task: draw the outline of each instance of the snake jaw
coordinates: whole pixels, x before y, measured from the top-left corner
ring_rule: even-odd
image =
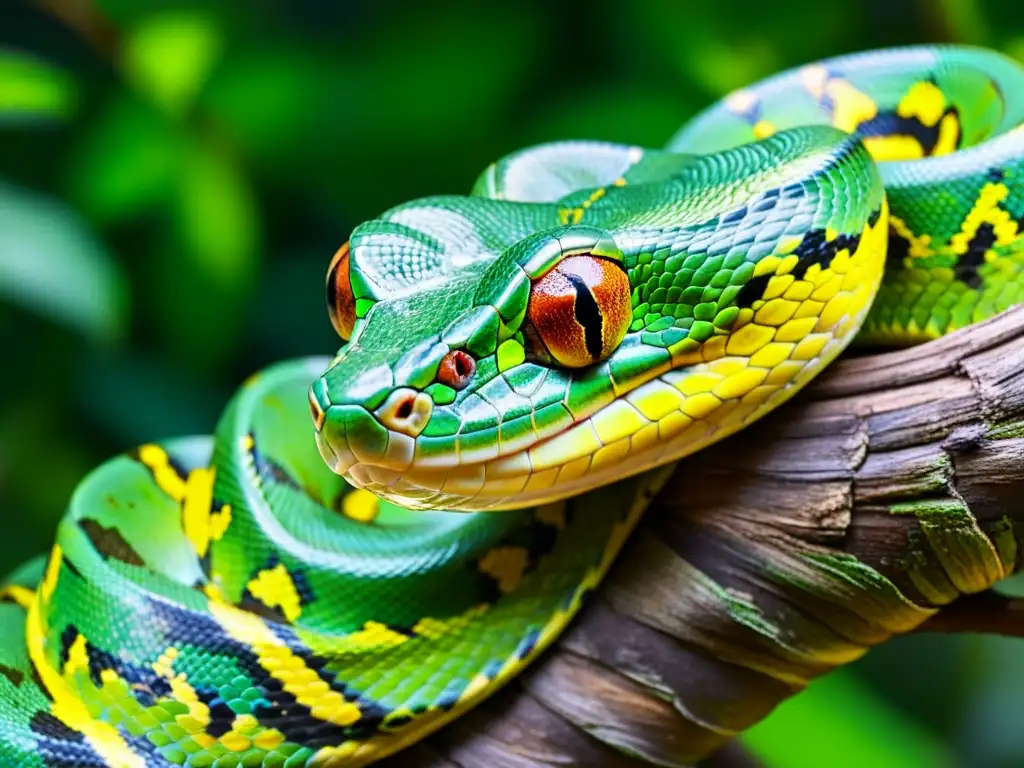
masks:
[[[392,472],[405,472],[413,466],[415,452],[415,436],[408,432],[413,428],[393,413],[389,418],[399,426],[408,428],[405,432],[384,425],[385,419],[375,416],[359,406],[331,406],[326,409],[321,428],[316,431],[316,442],[322,457],[335,473],[349,477],[354,471],[353,484],[363,487],[358,478],[359,467],[375,467]],[[404,401],[404,392],[401,398],[394,399]],[[414,409],[418,406],[408,406]]]

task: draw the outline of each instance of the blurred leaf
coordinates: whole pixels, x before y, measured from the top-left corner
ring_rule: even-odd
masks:
[[[993,586],[993,590],[998,593],[1009,597],[1018,598],[1024,597],[1024,571],[1012,575],[998,582]]]
[[[147,0],[143,2],[136,0],[90,0],[108,20],[114,23],[120,28],[127,28],[144,21],[155,13],[172,12],[186,8],[202,5],[211,6],[222,6],[227,4],[221,0]],[[250,3],[254,0],[244,0]]]
[[[164,357],[152,357],[137,351],[132,354],[120,354],[89,362],[80,368],[72,404],[90,425],[99,429],[120,449],[127,449],[144,442],[172,436],[210,433],[215,426],[217,417],[231,393],[230,389],[192,369],[173,365]]]
[[[122,51],[122,64],[128,80],[167,112],[178,115],[189,107],[206,80],[220,52],[222,39],[209,14],[192,9],[165,13],[144,20],[127,35]]]
[[[75,82],[64,72],[33,57],[14,52],[0,50],[0,124],[11,123],[50,121],[69,117],[77,105],[77,91]]]
[[[204,101],[212,114],[225,125],[232,137],[250,154],[274,160],[291,155],[305,148],[299,143],[309,140],[301,135],[302,130],[312,125],[321,125],[317,119],[317,103],[326,75],[308,51],[278,45],[269,57],[266,50],[243,51],[225,61],[213,76],[204,94]]]
[[[778,55],[772,41],[763,39],[731,40],[709,35],[692,41],[684,51],[678,51],[680,65],[691,73],[692,78],[712,94],[724,94],[741,87],[752,84],[774,72],[785,68],[784,62]]]
[[[595,139],[620,142],[648,147],[658,147],[664,145],[668,139],[699,106],[691,99],[667,89],[658,90],[620,85],[609,85],[597,89],[577,90],[568,95],[561,95],[555,105],[541,109],[524,139],[524,144],[564,139]]]
[[[876,648],[849,668],[858,680],[884,698],[890,707],[910,717],[932,734],[950,734],[963,717],[965,700],[974,686],[982,665],[970,656],[970,637],[966,635],[929,633],[913,633],[899,636]]]
[[[110,340],[121,331],[125,315],[126,285],[117,265],[102,245],[69,208],[50,199],[6,185],[0,185],[0,297],[67,325],[96,340]]]
[[[4,505],[5,523],[18,533],[0,538],[0,555],[7,564],[20,563],[37,554],[45,551],[52,542],[52,531],[67,505],[71,492],[91,466],[92,461],[81,436],[69,433],[67,421],[61,421],[64,414],[44,395],[37,395],[6,404],[0,415],[0,490],[4,497],[18,499],[18,506]]]
[[[245,179],[229,160],[206,147],[196,145],[187,152],[182,163],[180,181],[171,211],[171,232],[162,238],[156,253],[150,280],[151,300],[158,313],[160,328],[172,355],[205,374],[229,367],[247,316],[246,310],[260,266],[261,236],[255,203]]]
[[[178,177],[184,142],[176,128],[150,107],[122,93],[114,95],[97,121],[88,129],[72,160],[70,172],[71,196],[87,213],[103,222],[112,222],[130,218],[143,212],[155,204],[169,199]]]
[[[777,0],[769,5],[757,0],[731,0],[727,3],[680,3],[673,0],[651,0],[624,7],[628,12],[620,13],[623,24],[631,26],[640,39],[635,42],[641,48],[658,52],[684,78],[701,86],[708,95],[716,97],[734,89],[751,84],[784,68],[843,51],[843,41],[848,40],[855,24],[864,22],[867,18],[860,4],[810,3],[805,0]],[[793,30],[813,30],[813,34],[797,34]]]
[[[942,19],[944,28],[955,34],[953,40],[963,43],[983,44],[990,38],[990,34],[983,9],[977,0],[938,0],[931,9],[935,13]]]
[[[401,13],[379,14],[374,27],[360,26],[359,35],[340,36],[328,46],[309,43],[298,47],[278,37],[259,40],[217,69],[203,95],[204,109],[216,118],[222,131],[239,142],[253,160],[301,183],[303,191],[353,210],[370,212],[426,190],[464,189],[493,156],[492,144],[506,131],[517,91],[535,75],[546,46],[555,44],[536,7],[474,4],[471,14],[461,7],[404,7]],[[410,165],[417,164],[422,170],[410,174]],[[475,145],[490,153],[474,152]]]
[[[956,735],[966,757],[964,764],[983,766],[1024,766],[1024,742],[1021,738],[1020,719],[1021,692],[1024,687],[1024,656],[1021,639],[984,635],[968,636],[970,647],[964,656],[977,668],[962,702],[963,717],[959,722]]]
[[[1024,36],[1019,37],[1015,37],[1008,42],[1004,47],[1004,52],[1008,55],[1014,58],[1019,62],[1024,62]]]
[[[182,256],[193,259],[208,278],[220,287],[229,287],[238,282],[244,283],[255,270],[259,243],[259,231],[256,206],[246,182],[236,167],[225,158],[202,147],[196,147],[187,153],[182,167],[175,216],[181,242],[186,247]]]
[[[741,740],[770,768],[867,768],[901,768],[908,765],[935,768],[953,765],[953,760],[939,741],[907,719],[864,686],[848,671],[841,669],[812,682],[806,691],[781,705],[772,715],[743,734]]]

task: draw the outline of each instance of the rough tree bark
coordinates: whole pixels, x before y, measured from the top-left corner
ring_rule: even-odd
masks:
[[[856,659],[895,634],[918,630],[1024,632],[1021,604],[980,593],[1017,569],[1024,521],[1024,375],[1024,307],[934,342],[897,352],[841,360],[803,394],[759,425],[681,463],[600,590],[560,642],[522,679],[420,745],[388,761],[389,766],[428,768],[525,768],[529,766],[683,766],[703,759],[821,674]]]

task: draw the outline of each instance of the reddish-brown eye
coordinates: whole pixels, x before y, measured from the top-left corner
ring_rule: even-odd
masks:
[[[626,333],[632,318],[631,294],[628,277],[620,265],[610,260],[586,254],[565,257],[555,268],[533,283],[528,306],[528,319],[534,333],[543,344],[551,358],[560,365],[571,368],[584,367],[605,359],[618,347]]]
[[[346,341],[350,338],[356,320],[355,301],[349,277],[349,244],[347,241],[335,254],[328,269],[326,283],[328,313],[332,323],[338,334]]]
[[[468,385],[475,371],[476,363],[472,356],[461,350],[452,350],[443,357],[438,368],[437,381],[456,390],[462,390]]]

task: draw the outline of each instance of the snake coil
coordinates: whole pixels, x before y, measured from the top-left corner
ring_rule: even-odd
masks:
[[[958,47],[923,47],[859,54],[805,66],[732,94],[686,124],[663,151],[599,142],[560,142],[518,151],[486,169],[468,196],[431,197],[399,206],[358,227],[330,265],[327,284],[331,320],[346,342],[334,358],[281,363],[251,377],[229,404],[213,436],[146,445],[99,467],[77,487],[51,553],[9,577],[0,611],[0,763],[15,766],[358,767],[392,754],[462,714],[513,677],[556,638],[599,582],[676,461],[745,428],[798,391],[854,340],[903,345],[941,336],[1020,302],[1024,214],[1024,71],[998,53]]]

